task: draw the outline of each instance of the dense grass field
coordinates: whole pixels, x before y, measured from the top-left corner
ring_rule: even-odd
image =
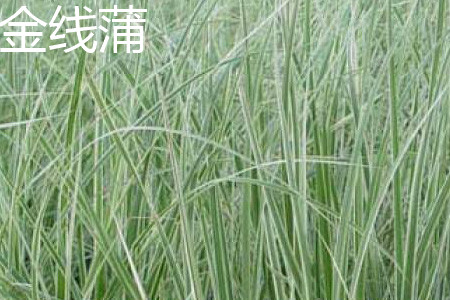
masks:
[[[111,47],[104,53],[49,51],[42,53],[0,53],[0,300],[100,299],[273,300],[450,300],[450,9],[448,0],[337,0],[152,0],[132,2],[138,8],[147,8],[145,52],[139,54],[113,53]],[[58,4],[68,16],[77,2],[29,1],[1,1],[0,21],[10,16],[23,4],[48,23]],[[115,3],[84,1],[91,9],[110,8]],[[117,5],[126,7],[130,2],[118,1]]]

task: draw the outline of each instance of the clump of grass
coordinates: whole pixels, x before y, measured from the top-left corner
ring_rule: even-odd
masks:
[[[172,0],[134,3],[147,10],[146,51],[140,55],[48,52],[44,54],[0,54],[0,299],[210,299],[403,300],[450,299],[450,127],[448,11],[447,1],[317,1]],[[42,18],[54,9],[50,3],[32,2],[29,7]],[[15,11],[15,3],[1,4],[2,17]],[[112,5],[100,0],[98,8]]]

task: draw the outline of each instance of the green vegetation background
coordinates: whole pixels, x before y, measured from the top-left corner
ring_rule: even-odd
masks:
[[[156,0],[146,2],[133,1],[135,7],[148,9],[145,50],[142,54],[111,53],[84,54],[80,50],[69,53],[57,50],[39,54],[0,54],[0,300],[75,299],[210,299],[401,300],[450,300],[450,194],[449,1],[391,0],[384,1],[354,0]],[[2,20],[26,4],[35,15],[48,23],[58,4],[68,16],[76,3],[94,9],[112,7],[113,2],[1,1],[0,10]],[[119,8],[131,3],[118,1]]]

